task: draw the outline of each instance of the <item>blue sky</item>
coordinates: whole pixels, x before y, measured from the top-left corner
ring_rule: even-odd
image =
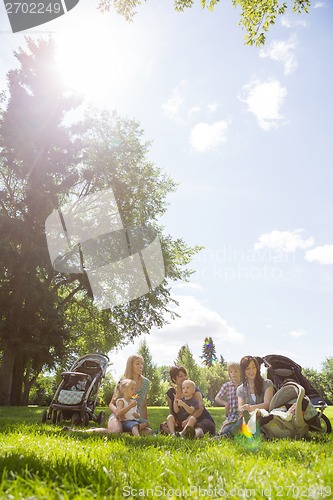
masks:
[[[112,12],[101,15],[91,0],[82,0],[71,12],[39,29],[29,31],[29,36],[39,36],[42,30],[53,32],[59,48],[59,63],[65,79],[99,106],[106,106],[140,122],[147,138],[153,142],[149,158],[165,169],[179,184],[177,192],[169,196],[169,211],[161,220],[169,234],[206,247],[195,259],[192,266],[196,271],[190,283],[174,285],[172,294],[179,302],[180,318],[146,338],[156,364],[171,365],[183,343],[188,343],[198,362],[205,336],[213,336],[218,352],[228,361],[237,360],[244,354],[282,354],[292,358],[303,366],[319,369],[326,357],[333,355],[333,328],[332,305],[333,279],[332,188],[333,34],[332,29],[333,7],[330,1],[314,2],[309,15],[297,16],[290,13],[278,21],[269,34],[264,48],[246,47],[243,42],[243,33],[238,26],[239,12],[223,1],[211,14],[198,6],[183,13],[174,13],[170,3],[150,0],[139,9],[133,23],[129,24]],[[0,84],[4,88],[6,71],[15,65],[13,50],[24,43],[24,33],[12,35],[3,7],[0,3]],[[111,356],[116,377],[121,374],[127,356],[137,350],[137,342]]]

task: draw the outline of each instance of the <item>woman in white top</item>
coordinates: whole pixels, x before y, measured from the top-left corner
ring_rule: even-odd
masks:
[[[267,379],[263,379],[260,373],[260,368],[257,359],[252,356],[244,356],[240,362],[242,384],[237,388],[238,406],[240,414],[242,415],[244,411],[252,412],[258,409],[263,409],[268,410],[270,402],[273,396],[274,389],[272,381]]]

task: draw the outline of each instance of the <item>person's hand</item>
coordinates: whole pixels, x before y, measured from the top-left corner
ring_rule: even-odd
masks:
[[[186,425],[187,425],[188,421],[188,418],[181,423],[183,429]]]
[[[119,415],[119,410],[117,409],[113,412],[116,417],[116,419],[118,419],[120,421],[124,420],[124,416]]]
[[[137,419],[140,417],[139,413],[137,412],[133,412],[133,417]]]
[[[228,414],[230,410],[230,405],[231,404],[227,403],[225,405],[225,414]]]
[[[251,411],[250,407],[251,409],[251,405],[247,404],[245,404],[241,406],[240,409],[242,411],[248,411],[250,412]]]
[[[184,403],[180,398],[178,401],[178,406],[180,407],[184,407]]]

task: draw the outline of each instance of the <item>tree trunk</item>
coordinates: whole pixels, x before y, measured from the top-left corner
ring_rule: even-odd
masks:
[[[6,406],[10,405],[11,394],[13,378],[13,370],[17,353],[14,347],[12,346],[5,345],[2,354],[2,363],[0,369],[0,406]]]
[[[30,391],[32,387],[36,381],[40,371],[36,372],[30,379],[29,377],[31,374],[32,370],[29,368],[27,368],[23,378],[24,388],[22,396],[22,405],[27,406],[29,403],[29,397]]]
[[[21,406],[22,404],[23,380],[24,372],[26,364],[26,359],[24,355],[18,352],[17,354],[13,368],[13,377],[11,391],[10,401],[10,405],[15,406]]]

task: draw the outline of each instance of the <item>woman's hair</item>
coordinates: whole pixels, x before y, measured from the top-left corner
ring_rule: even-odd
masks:
[[[119,398],[120,398],[124,396],[124,389],[128,388],[129,386],[133,384],[135,385],[135,381],[131,379],[127,378],[124,378],[117,383],[113,396],[112,400],[115,401]]]
[[[127,361],[125,370],[124,374],[124,378],[133,379],[133,366],[136,360],[141,360],[142,364],[143,362],[143,358],[142,356],[138,354],[130,355]]]
[[[248,385],[248,381],[246,376],[245,373],[246,368],[247,368],[252,360],[255,364],[256,368],[256,375],[254,381],[255,390],[255,394],[258,395],[262,394],[263,388],[263,379],[260,373],[260,367],[257,358],[253,356],[248,355],[243,357],[240,361],[241,377],[241,378],[243,385]]]
[[[171,366],[169,370],[170,378],[173,383],[175,383],[175,380],[181,371],[182,372],[187,376],[187,372],[185,368],[182,366]]]

